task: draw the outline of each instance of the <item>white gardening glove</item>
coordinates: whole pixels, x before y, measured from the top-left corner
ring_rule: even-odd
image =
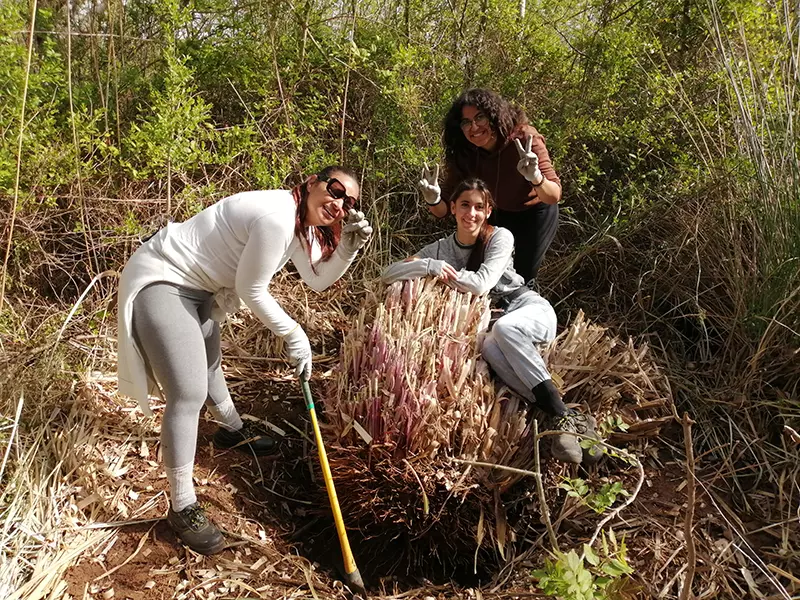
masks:
[[[353,255],[366,244],[373,231],[363,212],[349,209],[345,224],[342,230],[340,243],[346,253]]]
[[[517,170],[527,180],[535,185],[541,184],[544,178],[539,168],[539,162],[538,157],[535,153],[531,151],[532,143],[532,135],[526,136],[526,144],[524,148],[517,137],[514,140],[520,159],[517,165]]]
[[[309,340],[303,329],[298,325],[289,334],[285,335],[283,339],[287,356],[290,364],[295,367],[295,375],[302,380],[309,380],[311,376],[312,364],[312,354]]]
[[[433,259],[429,258],[427,268],[428,275],[434,276],[445,281],[453,281],[458,279],[458,273],[453,266],[443,260]]]
[[[447,263],[443,260],[433,259],[428,259],[427,270],[428,275],[436,277],[440,277],[442,274],[444,266]]]
[[[436,165],[435,170],[431,171],[426,164],[423,169],[422,174],[422,178],[418,183],[418,188],[423,197],[424,201],[430,206],[438,204],[441,200],[441,190],[438,184],[439,166]]]

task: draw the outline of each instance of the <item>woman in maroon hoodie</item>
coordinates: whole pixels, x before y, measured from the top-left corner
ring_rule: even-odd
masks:
[[[528,281],[535,278],[544,255],[555,235],[558,219],[558,204],[562,193],[560,180],[553,167],[542,135],[530,124],[524,112],[495,93],[485,89],[470,89],[461,94],[453,103],[444,119],[445,179],[440,189],[438,182],[438,165],[433,173],[426,168],[418,186],[432,214],[444,218],[448,213],[446,200],[460,182],[468,178],[478,178],[486,182],[497,205],[493,215],[494,224],[511,230],[515,241],[514,269]]]

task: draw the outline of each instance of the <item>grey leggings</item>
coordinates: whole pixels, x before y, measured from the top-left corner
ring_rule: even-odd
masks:
[[[176,468],[194,462],[200,412],[205,402],[211,405],[220,404],[230,397],[221,368],[220,331],[219,324],[210,318],[212,293],[157,282],[145,288],[137,294],[133,304],[133,330],[135,339],[146,358],[149,367],[166,395],[166,406],[162,424],[161,439],[163,456],[166,468]]]

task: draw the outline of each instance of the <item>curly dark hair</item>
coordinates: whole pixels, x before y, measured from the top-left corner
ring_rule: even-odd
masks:
[[[475,150],[474,146],[467,140],[461,128],[462,110],[464,106],[473,106],[489,118],[492,128],[501,140],[506,140],[517,125],[528,123],[528,119],[524,111],[492,91],[478,88],[473,88],[465,91],[454,101],[444,118],[444,134],[445,158],[448,163],[455,164]]]

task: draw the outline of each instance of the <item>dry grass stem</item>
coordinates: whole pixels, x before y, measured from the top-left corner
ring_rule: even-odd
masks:
[[[693,596],[692,589],[696,565],[696,553],[694,540],[693,527],[695,504],[695,463],[691,432],[693,422],[689,417],[688,413],[684,413],[682,423],[686,455],[687,483],[687,506],[684,524],[684,536],[686,541],[687,561],[687,570],[680,596],[680,600],[687,600]]]
[[[8,239],[4,256],[2,274],[0,278],[0,312],[4,307],[6,283],[8,272],[8,262],[11,255],[11,250],[17,215],[19,199],[21,167],[22,163],[23,135],[26,117],[26,110],[34,40],[34,32],[38,2],[34,0],[31,4],[30,29],[28,33],[28,40],[27,55],[20,113],[15,179],[10,222],[8,226]]]

